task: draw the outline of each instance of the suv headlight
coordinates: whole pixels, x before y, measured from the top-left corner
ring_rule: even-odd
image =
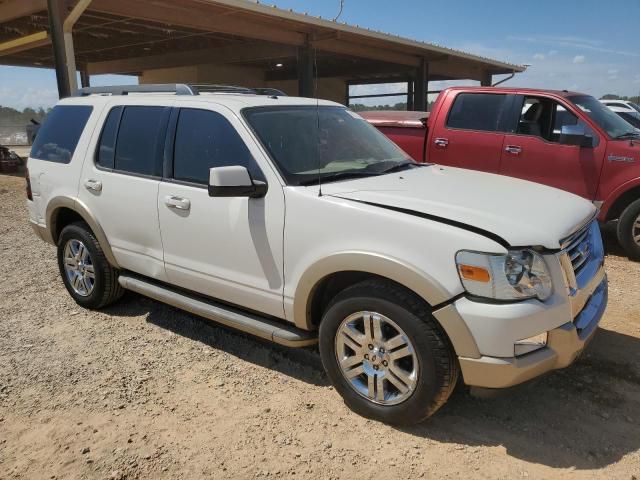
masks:
[[[456,261],[460,277],[464,287],[470,294],[493,299],[504,300],[514,300],[530,298],[537,298],[543,301],[548,299],[551,295],[553,290],[551,277],[544,259],[541,255],[532,250],[524,249],[509,251],[506,255],[475,252],[471,251],[459,251],[456,256]]]

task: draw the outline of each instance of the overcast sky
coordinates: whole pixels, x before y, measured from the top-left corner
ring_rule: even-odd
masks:
[[[517,64],[531,64],[526,73],[517,75],[508,85],[577,90],[599,97],[607,93],[638,96],[640,88],[640,0],[538,0],[534,3],[517,0],[345,0],[341,21],[437,44]],[[57,98],[55,76],[51,70],[0,67],[0,104],[21,108],[53,105]],[[338,12],[339,0],[268,0],[269,4],[332,19]],[[102,76],[92,78],[92,85],[131,82],[127,77]],[[442,86],[434,83],[433,89]]]

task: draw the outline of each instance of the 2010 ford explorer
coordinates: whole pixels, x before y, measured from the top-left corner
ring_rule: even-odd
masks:
[[[84,308],[100,308],[120,299],[125,288],[274,342],[294,347],[318,343],[327,374],[348,405],[362,415],[392,423],[415,423],[433,414],[447,399],[459,380],[476,387],[498,388],[514,385],[572,363],[596,331],[608,298],[602,246],[594,205],[575,195],[525,181],[449,167],[418,164],[358,115],[335,103],[308,99],[225,92],[224,88],[182,85],[91,88],[56,105],[38,134],[28,162],[28,205],[31,224],[41,238],[56,245],[60,275],[71,297]]]

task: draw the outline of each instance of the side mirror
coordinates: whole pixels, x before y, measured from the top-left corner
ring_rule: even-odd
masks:
[[[593,140],[591,136],[586,134],[586,131],[584,125],[578,124],[576,125],[566,125],[562,126],[559,139],[559,143],[565,145],[571,145],[583,147],[593,147]]]
[[[209,172],[209,183],[208,188],[209,196],[214,197],[244,197],[257,198],[265,196],[267,189],[267,184],[261,181],[253,180],[250,175],[246,167],[240,166],[212,167]]]

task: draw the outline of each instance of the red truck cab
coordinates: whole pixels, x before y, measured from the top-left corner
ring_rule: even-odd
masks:
[[[629,256],[640,259],[640,132],[594,98],[577,92],[514,88],[478,87],[455,87],[442,90],[430,112],[371,111],[360,114],[378,128],[416,160],[483,171],[525,179],[562,189],[591,200],[601,209],[599,218],[603,222],[617,220],[618,239]],[[535,205],[535,199],[523,199],[523,203]]]

